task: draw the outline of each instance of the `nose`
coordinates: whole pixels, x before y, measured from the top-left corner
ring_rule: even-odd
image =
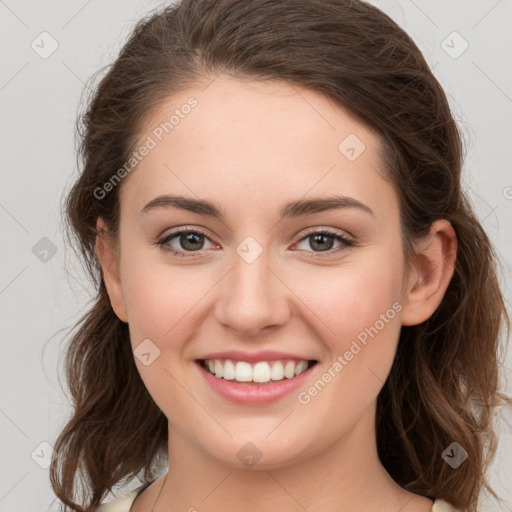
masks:
[[[269,266],[271,258],[267,257],[268,251],[264,251],[255,261],[249,263],[236,253],[233,266],[219,285],[219,294],[215,310],[215,315],[218,322],[225,327],[235,331],[238,336],[243,336],[247,338],[258,337],[272,328],[276,329],[285,324],[290,316],[290,298],[292,294],[281,276]]]

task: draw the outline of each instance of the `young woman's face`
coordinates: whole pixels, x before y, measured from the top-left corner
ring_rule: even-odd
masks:
[[[219,75],[212,83],[170,96],[147,125],[139,143],[149,149],[120,188],[120,279],[123,303],[114,309],[129,324],[136,365],[151,396],[169,420],[170,434],[204,454],[238,467],[257,462],[259,467],[275,467],[312,456],[343,439],[371,441],[376,399],[390,370],[400,333],[403,295],[410,284],[405,282],[397,195],[389,183],[383,179],[378,137],[343,109],[318,93],[276,82],[243,81]],[[298,377],[290,378],[293,367],[288,361],[318,361]],[[212,366],[227,373],[225,380],[207,373],[199,361],[219,358]],[[232,371],[241,379],[274,379],[269,383],[235,382]],[[187,198],[188,203],[173,201],[171,197]],[[179,228],[190,233],[175,234]]]

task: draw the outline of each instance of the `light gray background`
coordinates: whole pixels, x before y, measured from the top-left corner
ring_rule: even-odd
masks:
[[[146,0],[30,1],[0,0],[1,69],[0,73],[1,143],[1,169],[0,208],[2,260],[0,267],[1,346],[0,449],[0,512],[25,512],[49,510],[54,496],[44,466],[49,460],[52,444],[71,410],[59,384],[57,359],[64,349],[65,336],[58,330],[73,324],[86,309],[90,288],[72,252],[64,246],[59,213],[62,192],[76,176],[73,130],[80,96],[88,76],[111,61],[137,19],[163,2]],[[512,240],[510,221],[512,214],[511,130],[512,98],[512,0],[453,1],[435,0],[374,1],[372,2],[386,12],[416,40],[446,91],[467,143],[466,182],[479,215],[504,264],[502,282],[510,306],[510,271]],[[497,491],[506,501],[501,508],[494,502],[482,506],[481,511],[512,510],[512,427],[501,419],[498,425],[500,436],[499,450],[489,475]],[[503,348],[503,389],[512,394],[511,380],[512,350]],[[35,44],[40,53],[51,49],[51,38],[39,35],[46,30],[59,45],[54,53],[43,59],[30,45]],[[140,484],[137,480],[118,491],[127,492]],[[52,243],[57,251],[52,257]],[[40,241],[46,236],[51,243]]]

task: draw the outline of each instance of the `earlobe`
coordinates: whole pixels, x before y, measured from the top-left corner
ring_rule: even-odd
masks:
[[[453,275],[457,251],[457,241],[455,232],[451,224],[446,220],[442,219],[434,222],[428,235],[420,243],[416,244],[416,261],[403,301],[404,306],[402,312],[401,319],[402,325],[417,325],[428,319],[435,311],[441,302],[444,296]]]
[[[128,322],[128,320],[120,276],[117,251],[113,240],[108,234],[108,229],[103,219],[98,218],[96,226],[97,233],[96,240],[96,253],[102,269],[102,274],[112,307],[118,318],[124,322]]]

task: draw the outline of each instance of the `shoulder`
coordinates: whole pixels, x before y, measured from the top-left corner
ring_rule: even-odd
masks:
[[[122,496],[107,503],[103,504],[96,509],[96,512],[129,512],[134,501],[137,496],[149,483],[147,484],[143,484],[132,491]]]
[[[96,509],[96,512],[129,512],[131,507],[137,496],[148,484],[143,484],[132,491],[120,497],[102,505]],[[463,512],[455,508],[443,499],[436,499],[430,512]]]
[[[450,504],[446,501],[442,499],[436,499],[432,507],[431,512],[464,512],[457,509],[455,508]]]

